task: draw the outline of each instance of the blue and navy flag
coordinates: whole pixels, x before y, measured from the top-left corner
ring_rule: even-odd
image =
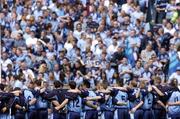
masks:
[[[169,74],[169,76],[176,71],[176,68],[180,66],[180,60],[178,58],[177,52],[173,52],[175,53],[170,57],[169,68],[168,76]]]

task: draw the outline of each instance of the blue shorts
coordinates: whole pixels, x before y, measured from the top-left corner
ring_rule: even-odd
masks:
[[[101,118],[102,119],[113,119],[114,117],[114,111],[102,111]]]
[[[70,111],[69,113],[68,111],[67,119],[80,119],[81,117],[81,113],[79,112],[74,112]]]
[[[83,119],[98,119],[98,111],[96,110],[88,110],[87,112],[87,109],[84,113]]]

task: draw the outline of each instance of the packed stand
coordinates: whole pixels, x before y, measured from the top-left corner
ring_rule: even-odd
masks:
[[[180,119],[180,21],[180,0],[78,0],[0,0],[0,23],[1,53],[0,108],[0,119],[45,119],[49,118],[56,119],[99,119],[165,119],[169,118],[176,119]]]

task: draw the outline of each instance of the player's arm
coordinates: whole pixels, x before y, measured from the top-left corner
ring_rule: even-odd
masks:
[[[129,104],[127,102],[123,102],[119,101],[115,104],[121,106]]]
[[[101,96],[97,96],[93,97],[86,97],[86,100],[89,101],[94,101],[98,100],[102,98]]]
[[[166,109],[166,106],[162,101],[158,100],[157,103],[162,106],[162,107]]]
[[[130,112],[134,113],[134,112],[142,106],[144,102],[142,101],[138,104],[133,108],[132,108]]]
[[[135,96],[136,96],[137,99],[140,95],[140,89],[138,89],[138,90]]]
[[[68,92],[81,94],[81,91],[78,89],[74,89],[72,90],[68,90]]]
[[[68,103],[69,99],[65,99],[61,104],[55,107],[56,110],[60,110],[62,108]]]
[[[92,102],[90,101],[86,101],[85,104],[90,107],[96,109],[97,109],[98,105],[92,104]]]
[[[36,98],[32,98],[29,102],[29,105],[32,105],[36,103],[37,99]]]
[[[179,106],[180,105],[180,101],[176,101],[178,102],[168,102],[168,104],[166,105],[170,106],[174,106],[178,105]]]
[[[97,91],[105,94],[108,94],[112,92],[109,90],[99,90],[101,91]]]
[[[58,101],[57,100],[53,100],[52,103],[53,105],[58,106],[60,105]]]
[[[157,87],[153,85],[152,88],[157,92],[159,96],[164,96],[164,95]]]
[[[117,89],[123,91],[127,91],[127,88],[125,87],[111,87],[111,89]]]

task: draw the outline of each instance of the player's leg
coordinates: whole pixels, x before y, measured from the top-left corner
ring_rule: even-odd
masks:
[[[92,117],[92,113],[90,111],[86,111],[85,114],[85,119],[91,119]]]
[[[128,109],[124,109],[124,113],[123,111],[124,115],[124,119],[130,119],[130,117]]]
[[[134,114],[134,119],[143,119],[143,110],[141,109],[140,109],[136,110],[136,112]]]
[[[80,113],[74,112],[69,112],[68,115],[68,119],[80,119]]]
[[[104,111],[104,119],[113,119],[114,113],[111,111]]]
[[[155,109],[153,110],[154,114],[154,119],[160,119],[161,117],[161,113],[159,109]]]
[[[42,109],[38,110],[37,114],[38,118],[39,119],[48,119],[48,111],[45,109]]]
[[[36,119],[37,118],[37,114],[35,110],[30,110],[32,111],[29,111],[27,115],[28,115],[28,119]]]
[[[144,112],[143,119],[153,119],[154,117],[154,115],[153,115],[151,110],[145,110]]]
[[[25,119],[25,113],[21,112],[16,112],[15,116],[13,117],[16,119]]]
[[[93,111],[91,113],[92,115],[92,119],[98,119],[98,111]]]
[[[124,113],[124,109],[118,109],[118,119],[125,119]]]

